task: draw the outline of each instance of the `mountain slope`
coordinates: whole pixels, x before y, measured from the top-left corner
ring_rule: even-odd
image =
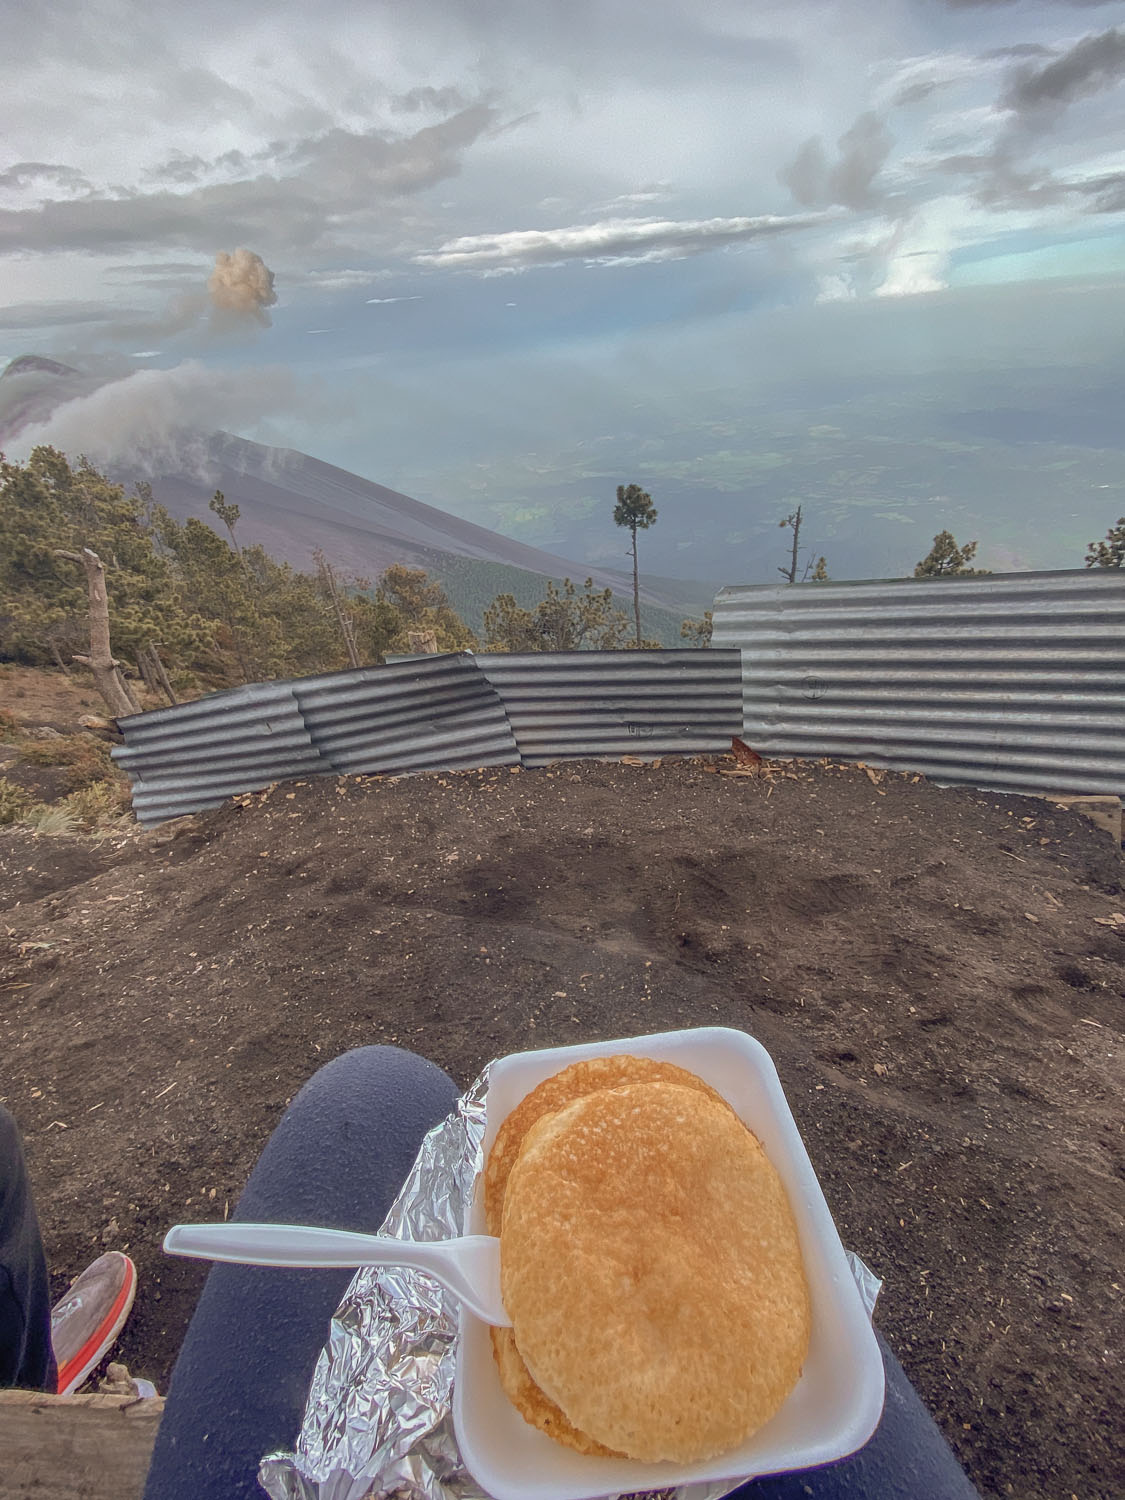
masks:
[[[270,447],[224,432],[185,435],[175,464],[153,472],[152,466],[126,462],[104,466],[111,477],[129,487],[142,480],[150,485],[155,499],[179,519],[194,515],[209,520],[208,503],[217,488],[240,509],[239,533],[244,541],[260,543],[271,555],[306,570],[316,547],[344,571],[373,579],[394,562],[423,567],[444,578],[467,579],[462,560],[517,570],[539,581],[508,588],[526,602],[543,596],[543,580],[592,577],[599,588],[611,588],[631,609],[631,583],[619,573],[579,564],[511,539],[296,450]],[[100,382],[65,365],[33,355],[14,360],[0,376],[0,448],[27,427],[45,423],[59,405],[89,393]],[[645,581],[641,595],[651,614],[650,631],[669,645],[678,637],[683,585],[667,588]],[[479,582],[467,588],[475,601],[482,588]],[[479,602],[466,614],[479,615]]]

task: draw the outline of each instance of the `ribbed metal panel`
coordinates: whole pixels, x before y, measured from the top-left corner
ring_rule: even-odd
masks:
[[[333,770],[342,773],[402,773],[493,765],[519,765],[519,753],[501,699],[467,654],[424,657],[392,665],[299,680],[291,685],[313,742]]]
[[[714,609],[714,646],[742,648],[743,737],[762,753],[783,756],[823,756],[919,771],[936,779],[1008,791],[1066,791],[1125,794],[1125,571],[1095,570],[882,582],[728,588],[719,592]]]
[[[111,753],[133,780],[133,808],[140,822],[150,824],[215,806],[236,793],[259,789],[276,781],[326,769],[303,719],[290,683],[265,683],[214,694],[195,702],[119,719],[126,744]]]
[[[612,651],[479,655],[475,662],[503,699],[523,764],[532,768],[563,758],[707,753],[729,749],[731,736],[741,731],[740,657],[737,651],[669,650],[665,651]]]

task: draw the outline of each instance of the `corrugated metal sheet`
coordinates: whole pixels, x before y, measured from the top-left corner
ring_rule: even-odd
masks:
[[[291,686],[314,744],[333,770],[342,773],[401,773],[495,765],[519,765],[520,757],[502,701],[468,654],[421,657],[408,662],[299,680]]]
[[[707,753],[729,749],[731,736],[740,732],[741,712],[740,658],[738,651],[664,650],[509,654],[480,654],[475,661],[503,700],[523,764],[532,768],[563,758]]]
[[[938,780],[1010,791],[1063,791],[1125,794],[1125,571],[1096,569],[969,578],[722,589],[714,608],[714,646],[742,648],[743,736],[758,750],[769,755],[834,758],[920,771]]]
[[[233,794],[262,788],[274,781],[325,770],[289,683],[265,683],[214,694],[194,702],[119,719],[126,744],[111,753],[133,780],[133,808],[140,822],[149,824],[216,806]]]

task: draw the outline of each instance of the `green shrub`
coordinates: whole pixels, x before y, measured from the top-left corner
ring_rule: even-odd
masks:
[[[29,809],[19,821],[21,825],[32,828],[37,835],[46,836],[59,836],[77,833],[81,827],[81,822],[77,815],[65,807],[36,804]]]
[[[0,777],[0,826],[10,825],[20,820],[33,804],[27,792],[4,777]]]
[[[74,818],[83,828],[91,829],[103,828],[118,821],[128,812],[130,804],[129,787],[124,781],[115,779],[100,781],[74,791],[64,798],[59,806]]]
[[[51,739],[26,741],[21,747],[21,759],[28,764],[46,767],[67,767],[66,784],[68,791],[77,791],[107,778],[116,779],[119,775],[112,762],[109,744],[89,734],[74,734]]]

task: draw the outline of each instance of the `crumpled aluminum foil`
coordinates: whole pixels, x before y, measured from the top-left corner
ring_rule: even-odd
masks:
[[[272,1500],[490,1500],[463,1465],[452,1427],[452,1386],[456,1355],[458,1308],[456,1300],[423,1272],[382,1267],[359,1269],[332,1320],[329,1339],[317,1363],[295,1452],[269,1454],[260,1463],[258,1480]],[[403,1240],[434,1241],[462,1234],[483,1157],[487,1068],[447,1119],[430,1131],[380,1233]],[[652,1491],[646,1500],[719,1500],[745,1481],[735,1480]],[[859,1258],[848,1251],[848,1261],[870,1314],[882,1283]]]

